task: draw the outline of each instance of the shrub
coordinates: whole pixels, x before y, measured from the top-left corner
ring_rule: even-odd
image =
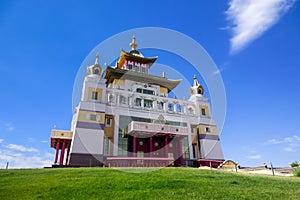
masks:
[[[300,168],[296,169],[293,171],[294,176],[299,177],[300,177]]]
[[[298,167],[299,165],[298,161],[296,161],[292,163],[289,165],[292,167]]]

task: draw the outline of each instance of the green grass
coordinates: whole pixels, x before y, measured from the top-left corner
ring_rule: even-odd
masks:
[[[202,170],[194,168],[166,168],[146,173],[130,173],[118,170],[105,168],[82,168],[72,169],[41,169],[19,170],[0,170],[0,199],[87,199],[189,199],[291,199],[299,199],[300,193],[300,179],[296,177],[279,177],[265,176],[245,175],[219,171]],[[146,169],[128,169],[129,172],[140,172]]]

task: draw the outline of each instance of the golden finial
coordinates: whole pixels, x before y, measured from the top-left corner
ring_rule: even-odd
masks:
[[[196,75],[194,75],[194,87],[199,85]]]
[[[136,50],[136,49],[138,45],[137,45],[135,36],[133,34],[132,41],[130,44],[131,50]]]
[[[99,64],[99,55],[97,53],[96,56],[95,64]]]

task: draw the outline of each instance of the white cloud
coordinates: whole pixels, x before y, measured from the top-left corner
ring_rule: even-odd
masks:
[[[276,139],[272,139],[267,141],[263,144],[268,145],[280,144],[284,142],[282,141],[280,141]]]
[[[1,139],[0,137],[0,142],[1,144],[4,140],[5,139]]]
[[[38,152],[38,150],[34,148],[28,148],[21,145],[14,144],[10,144],[6,147],[12,150],[14,150],[24,152]]]
[[[290,137],[285,137],[285,138],[278,140],[280,139],[274,139],[274,138],[265,142],[265,145],[272,145],[279,144],[288,143],[292,145],[296,146],[300,145],[300,137],[296,135],[294,135]]]
[[[46,140],[42,140],[41,143],[48,143],[50,141]]]
[[[226,13],[227,19],[230,23],[230,30],[234,33],[230,40],[231,46],[231,52],[235,53],[246,47],[249,44],[259,37],[273,25],[277,23],[280,18],[292,7],[297,0],[230,0],[228,10],[224,13]]]
[[[265,142],[264,145],[279,145],[277,144],[285,145],[285,147],[283,149],[284,151],[289,152],[295,151],[295,148],[300,147],[300,137],[296,135],[293,135],[293,136],[282,138],[284,139],[272,139]]]
[[[53,164],[53,159],[45,158],[38,155],[34,152],[30,152],[25,154],[17,153],[11,150],[1,150],[0,148],[0,169],[6,167],[6,163],[8,162],[9,164],[9,168],[41,168],[47,166],[51,166],[52,162]]]
[[[260,154],[256,154],[256,155],[247,156],[247,158],[256,160],[261,158],[262,156]]]

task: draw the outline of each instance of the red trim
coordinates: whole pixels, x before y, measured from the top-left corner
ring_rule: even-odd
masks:
[[[133,156],[136,157],[136,138],[137,137],[133,136]]]
[[[225,161],[226,160],[220,160],[206,159],[199,159],[196,161],[201,162],[201,161],[206,162],[220,162],[221,163]]]
[[[60,139],[57,139],[56,150],[55,158],[54,163],[55,165],[57,163],[58,159],[58,154],[60,146]]]
[[[168,158],[168,136],[166,136],[165,139],[165,157]]]
[[[153,157],[153,137],[150,137],[150,153],[149,151],[150,157]]]
[[[63,165],[64,158],[65,148],[66,140],[64,139],[61,152],[60,159],[60,165]]]

